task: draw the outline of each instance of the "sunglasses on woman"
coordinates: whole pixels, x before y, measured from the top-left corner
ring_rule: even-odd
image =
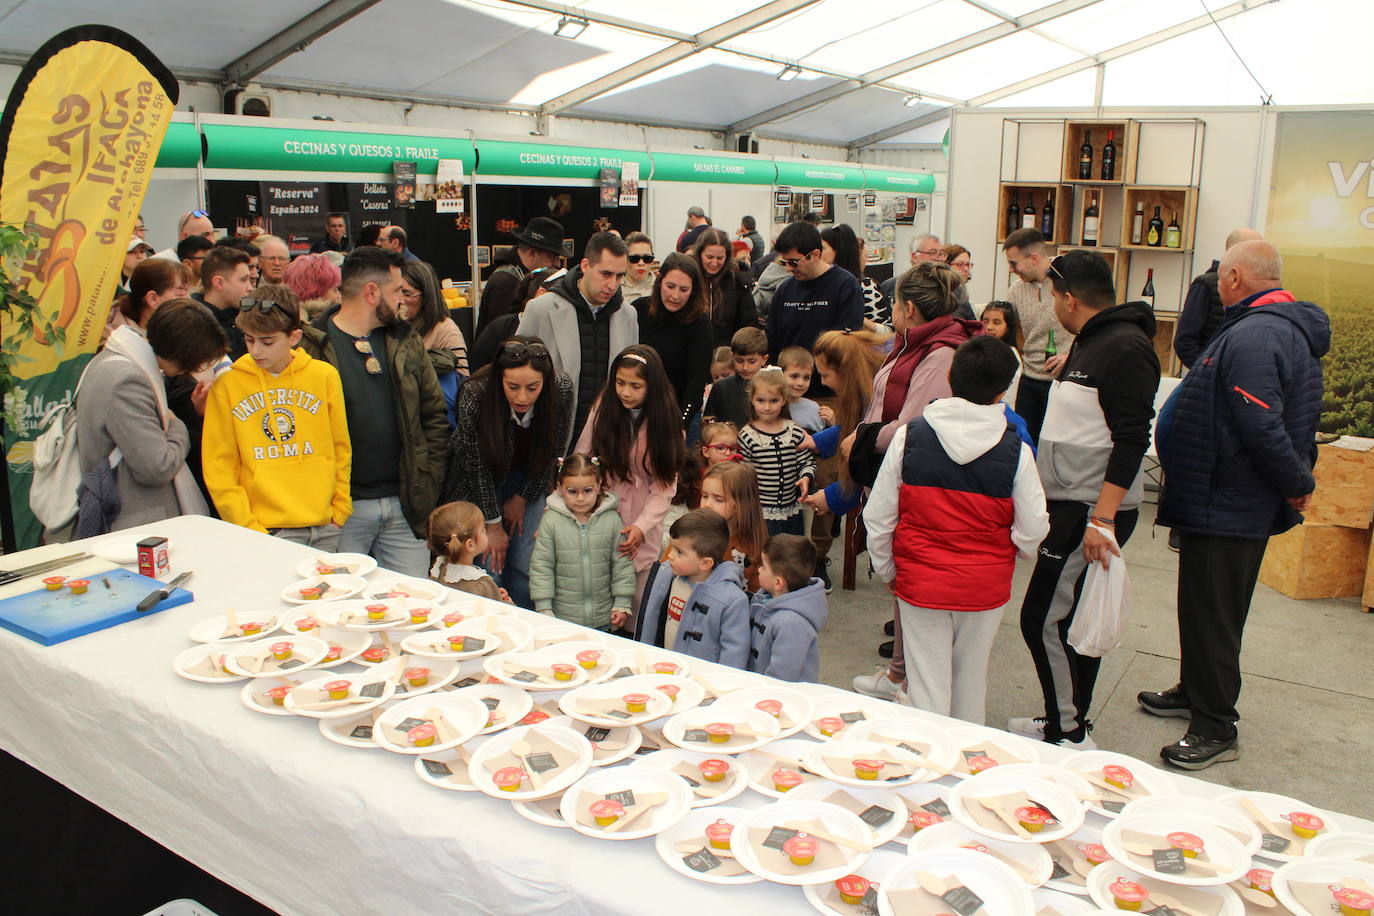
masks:
[[[506,367],[513,367],[538,361],[547,363],[550,359],[550,355],[544,343],[527,343],[516,341],[505,342],[498,353],[498,357]]]
[[[628,262],[632,264],[644,263],[649,264],[655,260],[655,256],[652,252],[647,254],[629,254],[627,257]]]

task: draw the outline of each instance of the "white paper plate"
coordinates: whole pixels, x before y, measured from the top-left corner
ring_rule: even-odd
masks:
[[[396,753],[410,755],[422,755],[455,747],[475,736],[486,725],[488,710],[477,698],[462,691],[417,697],[392,704],[378,719],[372,737],[382,749]],[[443,741],[436,736],[434,745],[419,747],[394,741],[382,726],[392,726],[409,718],[430,720],[430,709],[438,709],[454,731],[450,741]]]
[[[200,683],[213,684],[224,684],[244,680],[244,676],[228,674],[221,672],[216,675],[193,673],[190,669],[199,665],[212,653],[225,654],[226,646],[222,644],[203,644],[188,648],[180,653],[173,659],[172,666],[175,673],[183,678]]]
[[[737,754],[760,747],[776,739],[780,728],[778,720],[766,713],[755,709],[715,709],[714,704],[710,707],[693,709],[673,716],[664,723],[663,736],[669,742],[687,750],[706,752],[714,754]],[[745,726],[756,734],[754,738],[732,738],[725,744],[691,741],[686,740],[685,732],[690,729],[699,729],[716,722],[726,722]]]
[[[560,809],[567,825],[576,832],[595,839],[616,840],[632,840],[654,835],[681,821],[691,809],[693,798],[690,788],[677,776],[660,770],[622,767],[596,770],[585,776],[563,793]],[[574,813],[587,795],[596,798],[622,791],[632,791],[637,797],[646,794],[660,794],[668,796],[664,802],[637,817],[631,825],[613,833],[578,822]]]
[[[782,713],[778,720],[780,727],[779,738],[787,738],[802,730],[813,718],[813,702],[809,696],[794,688],[780,684],[767,684],[733,691],[716,702],[717,708],[756,708],[758,703],[767,700],[776,700],[782,704]]]
[[[791,792],[780,792],[775,789],[771,778],[774,771],[784,766],[802,773],[805,780],[804,784],[823,779],[818,775],[804,772],[802,762],[805,757],[817,744],[807,739],[792,738],[772,742],[764,747],[739,755],[738,759],[744,761],[750,773],[750,788],[757,792],[770,798],[779,799],[786,797]],[[787,762],[775,758],[786,758]]]
[[[339,658],[332,661],[321,661],[311,669],[317,671],[337,668],[354,660],[373,643],[370,634],[354,632],[331,627],[315,631],[321,639],[331,646],[338,645],[342,650]]]
[[[839,784],[861,788],[871,788],[877,785],[893,788],[909,785],[932,778],[937,774],[919,767],[919,757],[904,749],[872,741],[845,740],[820,744],[811,749],[802,763],[810,771]],[[826,757],[838,757],[848,759],[868,758],[876,755],[881,755],[908,762],[917,767],[911,774],[898,778],[882,778],[882,771],[878,780],[864,780],[857,777],[852,769],[839,769],[832,767]]]
[[[1321,835],[1333,834],[1343,832],[1337,816],[1328,811],[1293,798],[1271,793],[1238,791],[1219,796],[1216,800],[1219,804],[1241,813],[1248,821],[1251,817],[1241,804],[1241,798],[1248,798],[1277,826],[1284,831],[1281,835],[1289,839],[1295,838],[1283,816],[1296,811],[1301,811],[1317,815],[1325,821],[1325,827]],[[1281,853],[1267,851],[1261,846],[1254,854],[1260,857],[1285,863],[1304,856],[1288,852]]]
[[[656,688],[663,682],[660,675],[626,677],[599,684],[592,684],[568,692],[559,699],[559,707],[564,714],[575,720],[604,727],[632,726],[647,723],[669,715],[674,705],[673,698]],[[605,701],[610,702],[618,701],[627,694],[641,694],[649,698],[644,711],[631,714],[622,707],[620,711],[625,713],[624,717],[597,714],[585,711],[581,704],[585,702]]]
[[[928,782],[915,784],[895,790],[897,795],[907,804],[908,812],[907,819],[909,820],[910,812],[938,799],[948,807],[948,800],[951,789],[939,782]],[[907,833],[905,825],[894,840],[903,845],[908,845],[920,834]],[[952,812],[946,819],[952,821]]]
[[[1290,881],[1335,884],[1346,878],[1357,879],[1374,888],[1374,865],[1335,858],[1303,858],[1291,861],[1274,871],[1273,887],[1279,902],[1300,916],[1326,916],[1335,910],[1329,910],[1315,913],[1300,904],[1294,896],[1289,885]]]
[[[617,641],[614,648],[617,662],[615,674],[622,668],[629,668],[631,675],[655,675],[665,673],[688,678],[691,673],[691,658],[650,645],[636,644],[627,648],[623,642]],[[653,664],[666,663],[675,666],[676,670],[664,672],[653,671]]]
[[[1212,822],[1200,808],[1197,813],[1180,812],[1174,813],[1153,811],[1143,814],[1122,815],[1104,827],[1102,844],[1118,863],[1142,874],[1155,877],[1167,883],[1198,887],[1223,885],[1243,877],[1252,865],[1244,847],[1231,833]],[[1207,859],[1228,870],[1214,875],[1195,868],[1185,875],[1162,874],[1146,864],[1141,857],[1128,854],[1123,847],[1123,833],[1127,831],[1163,836],[1176,831],[1192,833],[1203,841]]]
[[[1060,916],[1091,916],[1105,912],[1105,911],[1080,897],[1047,888],[1039,888],[1032,891],[1032,901],[1036,915],[1052,910]]]
[[[879,911],[882,916],[900,916],[889,898],[890,892],[920,888],[917,872],[928,872],[942,878],[954,878],[985,901],[980,913],[997,914],[1029,914],[1034,913],[1030,889],[1013,871],[985,854],[961,849],[943,849],[917,853],[909,857],[903,865],[891,873],[879,891]]]
[[[813,908],[826,916],[855,916],[860,911],[857,907],[844,904],[833,891],[833,882],[821,885],[803,885],[804,895]],[[898,853],[878,850],[871,853],[863,865],[851,872],[867,879],[871,882],[880,885],[894,872],[905,863],[906,857]]]
[[[467,696],[477,700],[490,712],[498,713],[499,717],[490,725],[484,725],[479,731],[479,735],[488,735],[514,726],[530,712],[533,706],[533,699],[524,691],[502,684],[482,683],[448,692],[449,696]]]
[[[718,699],[723,699],[731,693],[746,689],[756,688],[765,683],[761,675],[749,673],[732,668],[710,667],[703,663],[695,666],[692,677],[703,687],[703,691],[708,689],[705,682],[709,682],[711,688],[718,692]],[[805,685],[791,685],[796,689],[800,689]]]
[[[574,642],[595,642],[598,648],[610,650],[610,639],[603,638],[608,634],[575,624],[544,618],[546,622],[536,624],[533,628],[533,639],[531,648],[537,650],[561,643]]]
[[[328,645],[321,639],[309,636],[293,636],[288,639],[272,636],[256,641],[234,645],[226,651],[225,667],[237,674],[252,678],[274,678],[282,676],[292,676],[296,679],[309,668],[323,659],[328,650]],[[293,655],[287,661],[298,661],[302,663],[285,671],[252,671],[246,663],[254,652],[264,654],[267,659],[271,659],[270,646],[280,642],[291,643]]]
[[[732,848],[739,863],[751,872],[776,883],[798,886],[831,882],[862,867],[871,853],[858,853],[846,864],[826,869],[818,869],[799,874],[789,874],[772,871],[762,865],[751,843],[747,839],[750,829],[759,828],[766,831],[789,822],[819,820],[827,832],[866,844],[871,840],[871,831],[856,815],[836,805],[814,801],[793,801],[789,799],[752,811],[736,828],[736,838],[732,837]]]
[[[326,625],[367,632],[387,631],[400,632],[412,632],[424,630],[443,618],[443,608],[435,602],[422,599],[398,598],[367,600],[353,598],[334,602],[317,610],[314,616]],[[366,608],[375,605],[386,607],[386,616],[380,621],[368,620]],[[411,623],[409,611],[414,608],[424,608],[430,611],[424,623]]]
[[[478,791],[476,786],[472,784],[468,764],[470,757],[488,739],[476,736],[459,747],[454,747],[431,754],[423,754],[415,756],[414,767],[416,775],[423,781],[438,788],[452,791],[471,792]],[[449,767],[450,773],[446,775],[439,770],[431,771],[434,761]]]
[[[804,727],[805,733],[816,740],[829,742],[850,739],[854,726],[865,721],[889,719],[894,715],[891,705],[856,693],[829,693],[814,700],[811,718]],[[816,723],[820,718],[843,718],[859,716],[854,722],[849,722],[844,729],[830,736],[823,735]]]
[[[1038,763],[1014,763],[1001,766],[997,768],[1004,772],[1011,772],[1022,778],[1047,781],[1058,785],[1086,807],[1087,803],[1081,796],[1093,793],[1093,787],[1085,779],[1075,772],[1048,764]]]
[[[220,635],[225,631],[228,621],[227,614],[219,614],[200,621],[190,627],[187,635],[191,640],[201,643],[219,643],[227,645],[253,641],[267,636],[277,631],[282,622],[282,616],[273,612],[262,611],[250,613],[236,613],[238,624],[253,622],[263,623],[263,629],[254,635],[225,638]]]
[[[635,685],[651,685],[656,690],[670,685],[678,688],[676,696],[672,696],[672,705],[666,715],[674,715],[698,707],[705,696],[705,691],[698,682],[692,679],[675,675],[655,675],[633,675]],[[602,681],[603,684],[623,684],[632,678],[619,678],[612,681]]]
[[[460,663],[452,660],[446,661],[427,659],[406,655],[396,655],[375,666],[368,666],[369,670],[396,683],[395,699],[403,699],[438,692],[458,679],[463,669]],[[403,676],[405,670],[414,667],[430,668],[430,675],[427,683],[418,687],[412,687]],[[396,677],[398,673],[402,675],[400,679]]]
[[[1085,814],[1083,806],[1073,793],[1066,791],[1060,784],[1044,780],[1029,779],[1023,774],[997,767],[965,779],[951,791],[949,804],[956,821],[978,834],[1013,844],[1037,844],[1068,837],[1083,825]],[[1025,792],[1030,798],[1047,808],[1055,817],[1059,824],[1047,824],[1040,832],[1031,834],[1030,838],[985,827],[971,815],[968,806],[979,805],[979,799],[1004,795],[1018,791]]]
[[[555,716],[546,720],[546,724],[569,729],[586,738],[593,746],[593,767],[603,767],[619,763],[633,756],[642,745],[643,735],[640,729],[632,726],[612,728],[609,735],[598,740],[592,740],[597,727],[572,719],[567,716]]]
[[[139,538],[131,537],[123,537],[116,535],[101,540],[86,548],[91,555],[123,566],[136,566],[138,562],[138,545]]]
[[[892,811],[892,815],[887,821],[875,827],[865,822],[871,834],[870,841],[875,848],[895,839],[902,829],[908,815],[906,806],[894,790],[879,787],[864,788],[836,785],[823,781],[817,781],[803,784],[785,794],[788,801],[826,801],[833,794],[840,793],[848,796],[864,808],[876,806]]]
[[[371,736],[371,730],[375,717],[381,715],[382,709],[375,707],[355,715],[331,719],[319,719],[318,726],[320,732],[327,740],[346,747],[369,750],[381,750]],[[367,731],[354,733],[360,726],[364,726]]]
[[[952,770],[959,758],[958,750],[947,736],[944,726],[923,718],[905,716],[868,720],[858,723],[846,731],[848,740],[871,741],[898,741],[929,745],[930,751],[927,758],[945,770]],[[928,770],[925,779],[933,779],[939,774]]]
[[[1071,755],[1062,760],[1059,765],[1062,769],[1080,776],[1087,774],[1102,780],[1102,768],[1108,765],[1123,766],[1133,774],[1136,786],[1147,794],[1139,797],[1175,796],[1178,792],[1177,785],[1169,774],[1149,764],[1127,755],[1101,750],[1090,750]],[[1093,801],[1088,803],[1091,810],[1108,818],[1115,818],[1119,814],[1103,808],[1099,802]],[[1101,790],[1098,786],[1090,784],[1090,794],[1099,794]]]
[[[1014,844],[992,839],[972,831],[960,823],[947,821],[922,830],[908,844],[909,856],[936,849],[966,848],[989,855],[1019,874],[1028,887],[1040,887],[1048,881],[1053,870],[1052,858],[1044,846],[1037,844]],[[1012,866],[1008,860],[1017,863]]]
[[[244,706],[253,711],[269,715],[290,717],[297,715],[283,706],[278,706],[267,695],[267,691],[279,686],[286,686],[275,678],[271,680],[261,679],[251,679],[246,682],[240,692],[240,699]],[[299,677],[291,680],[300,681]]]
[[[427,628],[406,637],[401,645],[407,651],[427,658],[464,660],[502,653],[523,651],[530,645],[531,629],[527,623],[516,618],[489,615],[467,619],[451,627]],[[482,640],[484,644],[479,648],[466,648],[460,652],[454,652],[449,645],[448,636],[454,632],[465,636]]]
[[[567,823],[563,820],[559,806],[561,802],[561,795],[547,798],[527,801],[518,801],[511,803],[514,810],[528,820],[540,825],[562,829],[568,829]]]
[[[492,797],[510,801],[530,800],[560,795],[571,785],[588,772],[593,758],[593,748],[586,738],[569,729],[544,722],[538,725],[514,727],[490,736],[473,755],[469,763],[470,778],[480,791]],[[531,732],[557,744],[574,755],[575,759],[560,772],[545,781],[542,789],[527,788],[514,792],[504,792],[495,786],[485,765],[486,761],[507,752],[517,739],[527,740]]]
[[[1213,799],[1179,795],[1175,796],[1149,796],[1133,801],[1121,812],[1121,816],[1135,816],[1147,814],[1157,814],[1165,816],[1203,817],[1211,823],[1228,830],[1235,839],[1243,845],[1247,856],[1254,856],[1261,847],[1260,829],[1237,809],[1224,805]]]
[[[1125,866],[1119,862],[1109,862],[1094,868],[1087,878],[1089,895],[1093,902],[1104,909],[1118,912],[1109,889],[1111,884],[1119,878],[1124,878],[1142,885],[1147,889],[1169,894],[1177,890],[1173,883],[1164,881],[1158,877]],[[1246,908],[1240,897],[1224,885],[1192,886],[1191,890],[1210,894],[1221,899],[1222,907],[1218,916],[1245,916]],[[1143,905],[1149,907],[1156,900],[1152,898]],[[1277,907],[1267,912],[1278,913]]]
[[[587,671],[576,664],[575,659],[565,659],[556,645],[538,652],[507,653],[484,659],[483,668],[486,673],[507,685],[534,692],[566,691],[585,685],[588,679]],[[508,672],[506,665],[546,668],[555,663],[571,664],[574,669],[570,680],[565,682],[540,679],[531,681],[516,678],[511,675],[522,673],[518,668]]]
[[[720,885],[736,885],[757,883],[763,879],[749,871],[738,875],[718,877],[705,872],[698,872],[688,867],[684,860],[688,854],[677,851],[676,845],[680,842],[702,836],[706,827],[722,819],[734,824],[742,822],[751,812],[739,808],[723,806],[691,811],[675,825],[658,833],[655,839],[655,849],[662,860],[675,871],[694,880]]]
[[[454,591],[439,583],[425,579],[406,577],[390,577],[366,584],[360,597],[368,601],[382,600],[388,598],[412,598],[437,605],[443,605],[447,599]]]
[[[1362,860],[1374,865],[1374,834],[1346,832],[1337,834],[1322,834],[1310,841],[1305,851],[1308,858],[1331,858],[1351,860]]]
[[[597,651],[601,653],[596,666],[587,670],[589,684],[605,682],[617,672],[619,666],[617,652],[605,643],[598,640],[586,638],[588,634],[597,632],[578,627],[580,639],[559,640],[543,647],[544,650],[556,648],[562,659],[567,659],[568,663],[577,664],[576,655],[584,651]],[[538,646],[537,631],[536,627],[529,647]],[[533,651],[543,651],[537,648]]]
[[[1101,844],[1102,829],[1094,823],[1087,823],[1073,835],[1059,842],[1074,845]],[[1069,894],[1077,896],[1088,896],[1088,891],[1085,878],[1075,872],[1075,876],[1084,881],[1081,885],[1065,878],[1050,878],[1046,883],[1046,887],[1064,894]],[[1043,848],[1050,852],[1052,863],[1056,850],[1052,850],[1048,845]],[[1071,869],[1066,865],[1067,871]]]
[[[358,576],[340,574],[327,576],[309,575],[281,590],[280,597],[289,604],[318,606],[332,602],[345,600],[359,594],[367,585],[366,579]],[[300,594],[301,589],[318,585],[322,582],[327,582],[331,587],[318,599],[303,599]]]
[[[697,788],[693,788],[693,808],[700,808],[716,806],[736,798],[751,784],[750,770],[742,757],[721,756],[678,749],[666,749],[639,757],[631,766],[651,768],[670,772],[675,765],[684,762],[693,767],[705,760],[718,759],[727,761],[732,769],[725,777],[725,789],[717,795],[700,794]],[[697,779],[701,786],[713,785]]]
[[[370,672],[365,672],[342,675],[332,672],[327,675],[304,682],[300,689],[313,690],[323,690],[325,684],[338,680],[346,680],[350,682],[353,696],[359,696],[358,691],[371,683],[383,683],[382,694],[363,703],[346,704],[335,709],[319,710],[297,709],[296,698],[300,691],[294,691],[286,699],[285,704],[292,712],[305,717],[321,719],[342,718],[356,715],[388,702],[394,696],[394,685]]]
[[[964,725],[946,729],[946,736],[955,746],[961,757],[965,750],[977,749],[983,744],[992,743],[1016,759],[1005,762],[1040,763],[1039,742],[1034,742],[1010,733],[978,725]],[[959,779],[968,778],[969,774],[955,771],[952,775]]]
[[[349,566],[354,568],[347,574],[363,577],[368,576],[378,568],[376,560],[369,555],[356,553],[319,553],[301,561],[296,568],[297,574],[303,578],[320,574],[317,567],[321,564],[332,566]]]

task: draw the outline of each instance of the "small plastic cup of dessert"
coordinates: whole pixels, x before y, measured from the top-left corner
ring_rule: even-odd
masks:
[[[1284,819],[1288,821],[1295,835],[1304,839],[1311,839],[1318,835],[1325,827],[1324,820],[1316,815],[1306,812],[1296,811],[1285,815]]]
[[[351,686],[351,682],[344,680],[338,680],[324,684],[324,689],[327,694],[329,700],[341,700],[346,699],[349,695]]]
[[[270,688],[266,691],[266,695],[272,702],[275,706],[284,706],[285,698],[290,693],[291,688],[287,686],[278,686]]]
[[[266,624],[262,622],[250,621],[240,625],[240,630],[243,636],[251,636],[259,634],[265,628]]]
[[[271,644],[269,648],[272,656],[276,660],[280,661],[289,659],[292,656],[294,649],[293,643],[286,641],[282,641]]]
[[[455,612],[446,615],[441,619],[444,627],[448,628],[456,625],[465,619],[461,613]]]
[[[1117,788],[1126,789],[1130,788],[1134,781],[1133,773],[1128,768],[1118,765],[1105,765],[1102,769],[1102,777],[1105,782]]]
[[[296,629],[303,633],[318,629],[319,625],[318,619],[312,616],[309,616],[298,619],[295,623]]]
[[[387,615],[387,607],[382,604],[373,604],[365,606],[366,618],[371,621],[381,621],[385,619]]]
[[[766,713],[775,718],[780,718],[782,710],[782,705],[780,701],[773,699],[765,699],[755,703],[755,708]]]
[[[559,663],[555,663],[549,667],[555,680],[564,682],[571,681],[574,677],[577,669],[574,665]]]
[[[1184,832],[1172,832],[1166,835],[1166,842],[1173,848],[1178,850],[1187,858],[1196,858],[1203,849],[1204,844],[1202,839],[1190,833]]]
[[[1102,844],[1091,843],[1089,844],[1080,844],[1077,848],[1084,856],[1090,864],[1095,866],[1109,860],[1111,858],[1110,854]]]
[[[1367,916],[1374,911],[1374,895],[1358,889],[1349,887],[1340,887],[1333,890],[1333,896],[1341,916]]]
[[[805,779],[800,772],[788,767],[780,767],[773,772],[772,779],[775,791],[784,793],[789,791],[802,783]]]
[[[412,625],[424,624],[428,622],[431,613],[431,609],[427,607],[412,608],[409,612],[409,620]]]
[[[983,755],[978,755],[967,759],[967,765],[971,774],[976,774],[992,768],[998,766],[998,761],[993,758]]]
[[[43,579],[46,590],[53,591],[57,591],[62,589],[66,581],[66,576],[51,576]]]
[[[632,713],[642,713],[646,711],[647,705],[651,699],[648,695],[640,693],[626,694],[622,699],[626,707],[626,711]]]
[[[918,833],[922,830],[944,822],[944,818],[937,813],[930,811],[920,810],[912,813],[908,820],[914,832]]]
[[[70,580],[67,584],[73,594],[79,595],[88,592],[90,582],[86,579]]]
[[[602,652],[599,650],[585,650],[577,653],[576,658],[577,663],[583,668],[589,670],[596,668],[600,662]]]
[[[838,879],[835,884],[842,902],[848,905],[858,905],[869,891],[870,882],[861,876],[852,874]]]
[[[450,649],[455,652],[460,652],[464,651],[466,636],[462,634],[455,633],[448,636],[448,640]]]
[[[1121,877],[1112,882],[1109,888],[1116,909],[1131,911],[1141,911],[1144,902],[1149,896],[1148,891],[1140,884]]]
[[[493,782],[501,792],[518,792],[525,777],[524,771],[518,767],[505,767],[495,771],[492,776]]]
[[[723,781],[729,770],[729,765],[727,761],[717,758],[711,758],[698,763],[698,768],[704,780],[711,783]]]
[[[705,829],[705,834],[711,848],[727,850],[731,848],[731,838],[733,830],[733,825],[723,819],[719,819],[713,823],[708,825]]]
[[[1050,815],[1041,808],[1029,806],[1022,806],[1015,809],[1014,816],[1023,829],[1032,834],[1041,832],[1051,819]]]
[[[705,726],[704,730],[707,734],[709,742],[723,744],[728,742],[733,736],[735,732],[735,726],[728,723],[712,723]]]
[[[1252,889],[1272,896],[1276,896],[1272,886],[1273,878],[1273,871],[1268,869],[1256,868],[1246,872],[1245,879]]]
[[[827,717],[816,720],[815,725],[822,735],[828,737],[832,737],[845,729],[846,723],[841,719],[837,717]]]
[[[877,780],[881,771],[885,765],[884,761],[873,759],[860,758],[852,761],[856,778],[864,780]]]
[[[667,661],[662,661],[652,664],[651,669],[654,673],[662,675],[669,675],[676,674],[680,670],[679,666],[675,663]]]
[[[323,593],[323,589],[317,586],[303,587],[299,591],[300,598],[307,601],[315,600],[319,600]]]
[[[341,646],[330,644],[322,662],[330,662],[337,661],[341,658],[342,650]]]
[[[435,743],[437,732],[436,726],[430,724],[422,724],[407,730],[407,739],[411,745],[418,747],[428,747]]]
[[[591,803],[590,808],[590,813],[597,825],[601,827],[606,827],[618,820],[624,815],[625,809],[620,802],[610,799],[602,799]]]
[[[657,686],[656,689],[668,696],[672,700],[675,702],[677,697],[680,692],[680,688],[674,684],[664,684]]]
[[[406,668],[403,674],[409,686],[414,687],[420,687],[426,685],[429,679],[431,672],[428,667],[418,666]]]
[[[361,660],[366,663],[375,664],[381,663],[389,656],[386,647],[374,646],[364,651],[360,656]]]
[[[819,845],[816,839],[804,833],[800,833],[786,840],[783,850],[793,865],[801,867],[807,866],[812,864],[819,849]]]

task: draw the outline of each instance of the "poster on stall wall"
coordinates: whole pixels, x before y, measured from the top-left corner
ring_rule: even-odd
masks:
[[[617,208],[619,199],[619,180],[618,169],[609,167],[599,169],[599,185],[600,191],[599,204],[602,209]]]
[[[1374,335],[1370,331],[1370,303],[1374,301],[1374,164],[1369,159],[1374,146],[1374,120],[1368,112],[1281,112],[1278,121],[1266,238],[1278,247],[1283,259],[1283,286],[1299,300],[1311,301],[1325,309],[1331,320],[1332,350],[1323,361],[1325,397],[1319,428],[1323,432],[1365,437],[1374,436]],[[1222,255],[1219,239],[1202,239],[1198,264],[1205,266]]]
[[[900,197],[895,199],[894,206],[894,225],[902,225],[911,226],[915,224],[915,219],[917,198],[909,197]]]
[[[416,179],[417,163],[412,161],[393,161],[394,189],[394,206],[398,209],[408,209],[413,206],[416,190]]]
[[[464,177],[462,161],[457,159],[440,159],[437,163],[434,197],[436,213],[455,213],[460,214],[464,212]]]
[[[859,200],[860,199],[858,194],[846,194],[846,212],[852,214],[860,212]]]
[[[34,440],[55,407],[68,404],[83,369],[101,344],[106,319],[120,279],[124,256],[179,94],[177,79],[140,41],[115,28],[91,25],[69,29],[46,41],[17,74],[0,117],[0,222],[27,227],[39,237],[35,249],[5,272],[37,303],[36,327],[29,331],[8,315],[0,328],[4,350],[16,357],[4,403],[4,471],[13,513],[13,529],[5,517],[6,539],[14,538],[20,550],[37,546],[42,531],[30,508]]]
[[[261,187],[262,213],[267,231],[284,239],[292,253],[308,252],[313,240],[323,233],[328,208],[326,187],[323,183],[262,182]]]
[[[621,167],[619,197],[619,207],[639,207],[639,163],[635,161],[623,161]]]

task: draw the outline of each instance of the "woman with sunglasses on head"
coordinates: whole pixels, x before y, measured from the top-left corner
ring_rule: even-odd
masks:
[[[454,432],[450,440],[441,503],[462,501],[474,504],[482,511],[489,545],[485,567],[519,607],[530,607],[528,574],[534,539],[557,466],[557,456],[572,423],[574,390],[571,378],[555,370],[547,348],[536,338],[516,335],[502,344],[490,365],[476,372],[459,391]]]
[[[756,325],[758,318],[752,295],[752,279],[749,274],[738,270],[731,255],[731,242],[724,232],[718,229],[709,228],[701,233],[692,249],[692,256],[701,269],[704,281],[705,307],[713,329],[714,346],[728,346],[735,331],[743,327]]]
[[[697,262],[688,256],[674,252],[667,255],[652,285],[650,295],[633,303],[638,313],[640,343],[653,348],[659,355],[681,411],[684,428],[691,426],[701,405],[709,375],[713,349],[711,323],[705,315],[703,281]]]
[[[641,298],[649,296],[654,285],[656,270],[656,262],[650,237],[642,232],[636,231],[628,234],[625,239],[628,250],[628,270],[621,287],[623,300],[632,303]]]

